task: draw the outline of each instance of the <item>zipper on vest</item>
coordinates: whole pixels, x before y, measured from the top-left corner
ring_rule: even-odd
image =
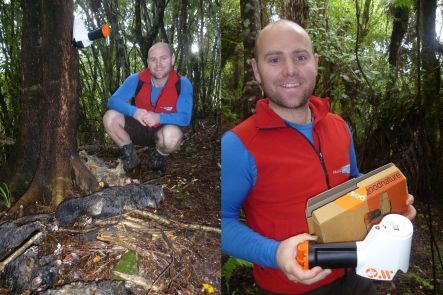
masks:
[[[329,180],[329,177],[324,160],[321,150],[321,143],[319,135],[315,129],[313,128],[314,133],[317,135],[319,145],[319,149],[318,151],[316,150],[314,145],[311,142],[311,145],[313,148],[317,153],[320,160],[321,165],[323,169],[325,175],[327,187],[329,189],[331,188]]]
[[[310,145],[314,151],[317,155],[319,159],[321,165],[325,176],[326,186],[327,184],[327,189],[329,189],[331,188],[330,184],[329,177],[324,160],[323,156],[321,152],[321,145],[320,138],[316,130],[313,127],[313,130],[317,136],[319,144],[319,150],[317,150],[314,144],[302,133],[298,130],[294,128],[292,129],[294,130],[300,134]]]
[[[318,157],[319,155],[320,162],[324,172],[326,180],[327,188],[330,189],[331,187],[329,182],[329,178],[327,170],[325,164],[323,156],[320,150],[318,153],[317,151]]]

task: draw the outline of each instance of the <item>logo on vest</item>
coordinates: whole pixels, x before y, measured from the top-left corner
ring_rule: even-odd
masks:
[[[173,107],[161,107],[163,110],[168,111],[172,111],[173,109]]]
[[[350,164],[348,164],[344,166],[339,169],[333,170],[333,174],[350,174]]]

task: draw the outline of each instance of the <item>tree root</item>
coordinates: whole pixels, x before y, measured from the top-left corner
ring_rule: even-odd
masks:
[[[43,203],[45,197],[49,192],[45,186],[41,184],[43,180],[41,175],[35,178],[26,192],[8,211],[8,217],[20,217],[31,214],[39,212],[37,213],[48,213],[52,210],[36,210],[34,207],[38,201]]]
[[[78,155],[74,153],[71,157],[70,165],[67,167],[62,165],[54,167],[51,167],[49,171],[43,168],[38,169],[32,182],[25,194],[8,210],[8,215],[17,216],[21,216],[34,213],[47,213],[53,210],[58,204],[62,202],[69,193],[72,192],[73,184],[77,184],[80,189],[88,194],[100,190],[100,186],[92,173],[85,166]],[[38,204],[46,206],[42,208],[29,208]]]

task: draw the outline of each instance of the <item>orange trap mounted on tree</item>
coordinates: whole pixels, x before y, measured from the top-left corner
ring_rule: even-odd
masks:
[[[85,26],[81,19],[77,17],[74,17],[73,32],[73,37],[72,42],[74,46],[78,48],[82,48],[90,46],[93,42],[95,40],[103,38],[106,38],[107,45],[109,45],[110,28],[108,24],[103,25],[102,27],[91,31],[88,31]]]

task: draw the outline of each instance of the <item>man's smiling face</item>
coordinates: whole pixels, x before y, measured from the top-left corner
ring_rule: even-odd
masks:
[[[308,34],[300,27],[292,23],[286,22],[279,22],[263,30],[259,35],[256,46],[256,58],[252,62],[255,77],[262,87],[270,101],[281,107],[289,109],[295,109],[305,106],[315,87],[318,64],[318,56],[313,53],[312,44]]]
[[[172,68],[174,61],[174,57],[170,51],[170,48],[165,43],[160,43],[155,45],[149,50],[148,57],[148,66],[150,70],[151,74],[154,78],[159,80],[167,78]]]

